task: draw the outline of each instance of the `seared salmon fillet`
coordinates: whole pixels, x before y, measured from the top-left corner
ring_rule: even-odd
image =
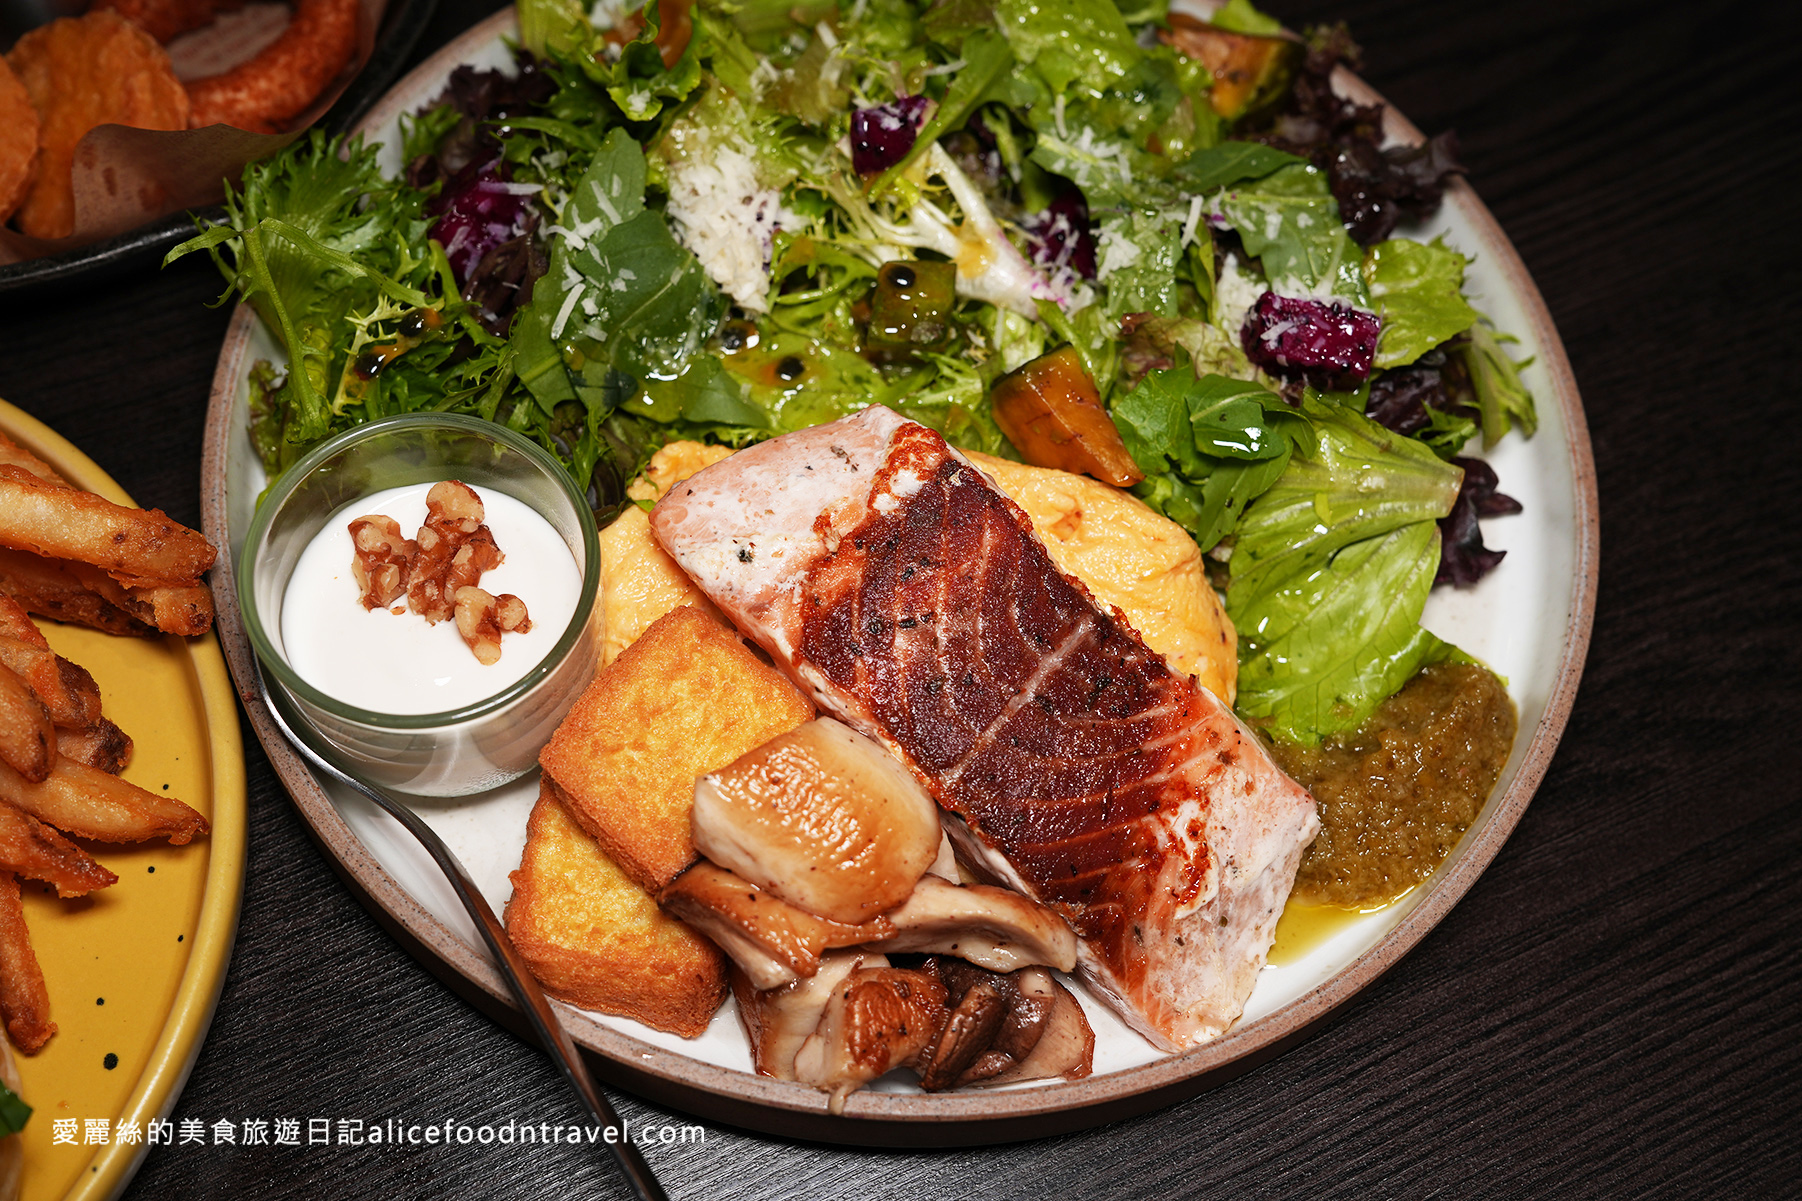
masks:
[[[1023,512],[934,432],[877,406],[853,417],[771,440],[705,469],[671,491],[651,513],[652,532],[681,568],[829,712],[884,743],[914,770],[949,816],[946,825],[966,862],[1060,912],[1080,936],[1079,970],[1130,1024],[1162,1048],[1176,1050],[1219,1035],[1239,1015],[1267,953],[1302,852],[1320,827],[1312,797],[1281,772],[1226,707],[1148,648],[1118,612],[1103,612],[1079,582],[1058,572]]]

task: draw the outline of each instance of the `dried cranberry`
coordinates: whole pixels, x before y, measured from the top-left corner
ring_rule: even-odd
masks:
[[[1381,327],[1377,316],[1335,301],[1330,303],[1314,299],[1284,297],[1265,291],[1248,314],[1241,331],[1241,341],[1251,361],[1275,373],[1294,373],[1323,386],[1352,386],[1370,375]]]
[[[1094,280],[1096,273],[1096,246],[1086,201],[1079,189],[1069,188],[1062,192],[1039,213],[1026,215],[1021,225],[1031,240],[1032,258],[1038,263],[1055,267],[1068,267],[1083,279]]]
[[[852,163],[859,175],[875,175],[901,161],[913,147],[929,101],[924,95],[902,96],[890,103],[871,108],[854,110],[851,122]]]
[[[526,232],[533,220],[529,194],[517,192],[508,181],[506,165],[497,160],[482,164],[471,164],[451,178],[428,206],[428,213],[437,218],[428,235],[442,244],[459,284],[465,283],[478,264],[492,249]]]

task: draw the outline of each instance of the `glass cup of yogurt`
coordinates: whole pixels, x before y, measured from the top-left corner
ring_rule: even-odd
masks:
[[[365,424],[324,442],[282,475],[257,508],[238,562],[238,591],[247,633],[273,691],[336,752],[341,764],[376,785],[421,796],[462,796],[498,786],[533,769],[538,753],[596,670],[597,642],[593,628],[600,572],[598,540],[592,510],[560,464],[535,443],[491,422],[453,414],[407,414]],[[476,491],[504,562],[483,574],[478,587],[496,596],[511,592],[527,606],[532,629],[502,634],[499,661],[480,663],[451,619],[432,624],[408,608],[408,596],[369,609],[353,572],[352,519],[378,513],[394,518],[406,538],[417,537],[432,484],[457,479]]]

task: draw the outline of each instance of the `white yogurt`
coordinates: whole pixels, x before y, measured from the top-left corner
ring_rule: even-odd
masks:
[[[365,611],[352,569],[354,552],[348,524],[359,516],[383,514],[395,519],[405,537],[415,537],[425,518],[430,482],[375,493],[338,510],[300,555],[284,595],[280,628],[285,659],[304,681],[336,699],[365,710],[400,715],[441,713],[479,702],[521,679],[545,658],[572,621],[581,592],[582,576],[566,543],[535,509],[492,487],[477,487],[495,542],[505,557],[501,566],[483,574],[479,587],[495,596],[511,592],[525,602],[532,629],[503,635],[501,660],[488,667],[478,662],[450,619],[434,624],[405,608],[405,594],[396,600],[400,615],[381,607]]]

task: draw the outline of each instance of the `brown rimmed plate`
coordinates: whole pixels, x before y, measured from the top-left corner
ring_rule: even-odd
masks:
[[[1453,185],[1441,215],[1409,236],[1439,235],[1475,259],[1467,277],[1474,301],[1534,359],[1524,375],[1539,401],[1541,426],[1531,442],[1510,436],[1489,457],[1526,513],[1485,525],[1488,542],[1510,553],[1501,568],[1475,589],[1436,593],[1424,617],[1427,626],[1485,660],[1509,680],[1522,728],[1500,784],[1451,857],[1425,884],[1395,904],[1291,944],[1262,975],[1242,1020],[1215,1042],[1172,1057],[1154,1051],[1098,1005],[1086,1003],[1098,1038],[1095,1073],[1082,1081],[932,1095],[888,1085],[851,1096],[841,1117],[829,1115],[820,1091],[753,1075],[729,1004],[702,1039],[686,1041],[619,1019],[565,1008],[565,1020],[604,1076],[659,1103],[718,1121],[794,1137],[867,1145],[954,1145],[1039,1137],[1111,1121],[1179,1100],[1245,1071],[1297,1043],[1420,941],[1473,884],[1512,831],[1548,767],[1574,698],[1588,642],[1596,586],[1598,542],[1594,471],[1581,404],[1561,343],[1536,288],[1508,241],[1470,187]],[[282,742],[259,703],[248,703],[251,722],[301,811],[349,886],[405,946],[472,1003],[515,1029],[523,1026],[455,903],[419,851],[369,805],[323,787]],[[231,564],[264,481],[246,434],[246,375],[254,361],[281,355],[249,310],[239,308],[220,354],[208,420],[201,489],[207,536],[234,553],[214,574],[220,636],[244,696],[254,695],[252,658],[237,609]],[[492,794],[435,807],[427,816],[465,860],[496,906],[506,902],[536,784],[530,780]],[[503,39],[516,29],[510,9],[472,28],[396,86],[362,123],[367,134],[389,146],[387,169],[399,168],[394,146],[398,118],[435,99],[453,66],[497,67],[511,61]],[[1419,141],[1420,133],[1389,109],[1390,135]],[[1348,74],[1342,87],[1366,104],[1381,98]]]

